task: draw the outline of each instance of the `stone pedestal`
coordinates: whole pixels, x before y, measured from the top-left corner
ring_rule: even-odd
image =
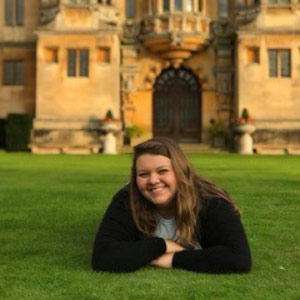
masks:
[[[254,125],[249,123],[244,123],[246,124],[240,124],[235,127],[235,132],[239,134],[239,137],[237,145],[237,152],[241,154],[253,154],[253,138],[250,136],[255,132],[255,128]]]
[[[103,123],[103,124],[101,128],[106,134],[105,135],[103,147],[103,153],[106,154],[118,154],[117,149],[117,140],[115,136],[115,135],[120,129],[120,124],[118,123],[112,122]]]

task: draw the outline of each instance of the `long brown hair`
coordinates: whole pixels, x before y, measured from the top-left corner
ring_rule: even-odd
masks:
[[[146,199],[144,197],[139,190],[136,181],[136,164],[137,160],[141,155],[146,154],[162,155],[170,159],[177,180],[176,203],[176,229],[177,235],[189,245],[193,246],[196,244],[197,238],[200,234],[199,230],[199,215],[205,208],[206,201],[213,198],[222,199],[229,202],[239,211],[230,196],[223,190],[208,180],[196,174],[194,170],[178,145],[170,139],[163,137],[157,137],[146,141],[134,147],[134,155],[131,173],[130,188],[130,206],[136,226],[146,236],[153,236],[156,226],[156,222],[155,214],[156,210],[155,206]]]

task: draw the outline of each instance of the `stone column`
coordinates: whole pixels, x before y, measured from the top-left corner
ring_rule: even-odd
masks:
[[[157,2],[157,13],[160,14],[163,12],[163,2],[162,1],[164,0],[156,0]]]
[[[170,13],[173,13],[174,11],[174,0],[170,0]]]
[[[202,0],[202,13],[205,17],[207,13],[207,0]]]
[[[148,15],[150,16],[154,14],[153,4],[153,0],[148,0]]]
[[[199,11],[199,0],[193,0],[193,12],[198,13]]]

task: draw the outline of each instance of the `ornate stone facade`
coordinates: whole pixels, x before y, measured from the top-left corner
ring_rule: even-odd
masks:
[[[127,126],[138,125],[144,132],[143,139],[153,136],[157,120],[166,127],[158,130],[168,136],[176,136],[177,142],[194,142],[211,143],[209,129],[212,121],[223,124],[226,131],[230,129],[231,122],[237,119],[244,107],[248,109],[256,124],[254,147],[260,150],[276,144],[289,145],[289,149],[296,149],[300,142],[300,120],[299,116],[300,106],[300,34],[297,28],[300,23],[300,2],[295,0],[278,6],[266,0],[228,0],[228,5],[222,6],[227,1],[191,0],[180,1],[146,0],[127,1],[123,0],[75,0],[32,0],[32,6],[26,9],[24,26],[6,26],[4,9],[0,9],[0,80],[2,85],[0,93],[0,117],[4,118],[11,112],[34,114],[35,118],[32,136],[32,150],[36,152],[74,152],[78,151],[97,152],[103,145],[103,130],[102,123],[109,109],[124,131]],[[26,78],[24,87],[3,85],[4,72],[3,63],[8,60],[21,60],[25,62]],[[280,57],[282,49],[290,53],[290,73],[285,78],[280,72],[283,62]],[[270,76],[270,50],[277,54],[277,77]],[[197,102],[188,90],[197,78]],[[179,95],[164,93],[163,83],[168,91],[177,90]],[[84,54],[88,57],[88,64],[83,69]],[[119,132],[119,147],[122,143],[122,136]],[[5,0],[0,0],[0,6],[4,8]],[[158,101],[165,102],[160,106],[154,105]],[[159,85],[161,93],[156,90]]]

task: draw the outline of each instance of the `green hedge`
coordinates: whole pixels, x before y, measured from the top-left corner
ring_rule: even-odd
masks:
[[[6,120],[5,133],[5,142],[7,151],[29,151],[28,145],[30,141],[30,132],[32,127],[32,123],[33,117],[27,114],[9,114]]]
[[[5,148],[5,119],[0,119],[0,148]]]

